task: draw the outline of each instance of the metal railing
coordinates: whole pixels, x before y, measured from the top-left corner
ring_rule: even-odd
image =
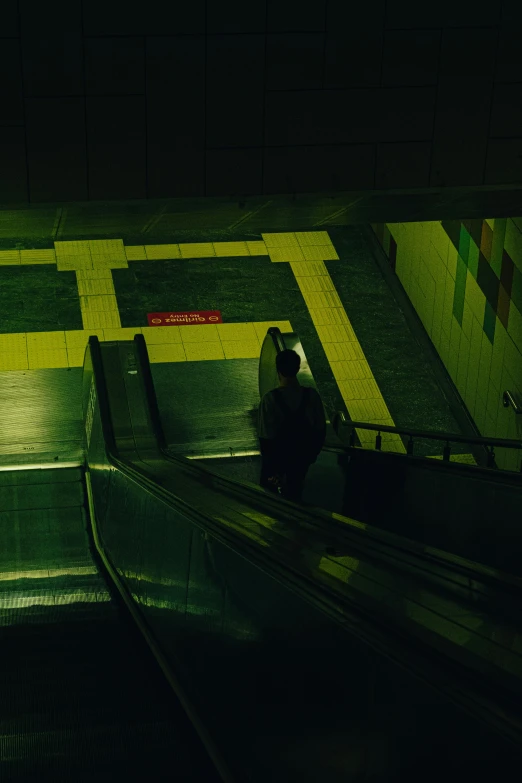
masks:
[[[350,429],[349,442],[350,448],[355,446],[355,429],[372,430],[376,432],[375,449],[381,452],[382,442],[381,433],[386,432],[408,437],[406,448],[407,455],[414,456],[414,439],[433,440],[445,442],[442,457],[443,461],[450,461],[451,448],[450,443],[464,443],[474,446],[485,448],[487,453],[487,468],[496,468],[494,448],[506,448],[522,450],[522,440],[470,436],[452,433],[416,430],[408,428],[373,424],[364,422],[349,420],[342,411],[336,411],[332,418],[332,424],[337,435],[339,436],[340,429],[344,427]],[[522,473],[522,462],[520,469]]]

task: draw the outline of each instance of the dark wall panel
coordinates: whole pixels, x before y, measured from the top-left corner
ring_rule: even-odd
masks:
[[[431,149],[431,144],[427,142],[416,142],[383,143],[378,145],[375,184],[376,189],[388,189],[401,187],[406,188],[424,188],[429,186],[429,180]]]
[[[85,87],[87,95],[141,95],[145,93],[145,42],[143,37],[96,37],[85,39]]]
[[[382,80],[383,86],[416,86],[433,85],[437,83],[441,34],[441,30],[387,30],[384,37]]]
[[[206,111],[207,147],[260,146],[263,142],[263,97],[265,62],[265,43],[264,36],[258,35],[243,36],[210,36],[207,41],[206,98]]]
[[[19,19],[18,0],[2,0],[0,7],[0,38],[15,37],[19,36]]]
[[[326,192],[332,190],[349,190],[372,189],[375,164],[375,145],[365,144],[322,146],[280,147],[265,150],[264,166],[264,193],[271,194],[306,192]]]
[[[11,202],[25,202],[29,200],[29,195],[27,185],[27,172],[25,138],[25,129],[21,127],[0,127],[0,202],[4,203]]]
[[[345,89],[353,87],[368,87],[379,86],[381,79],[381,67],[383,44],[383,31],[379,29],[365,28],[356,31],[351,27],[345,30],[341,24],[339,30],[327,33],[325,47],[324,86],[328,89]]]
[[[123,96],[119,97],[88,97],[86,102],[89,176],[89,198],[96,199],[146,198],[146,126],[145,99],[141,97]]]
[[[84,200],[88,199],[86,144],[84,99],[72,97],[52,98],[28,98],[25,105],[30,198],[35,201]]]
[[[148,0],[134,3],[127,0],[83,0],[83,15],[84,35],[89,36],[105,35],[114,36],[203,34],[205,30],[205,0],[190,0],[186,2],[159,0]]]
[[[83,72],[83,47],[80,0],[55,0],[51,3],[44,3],[39,0],[20,0],[20,10],[24,88],[26,97],[55,97],[69,95],[82,95],[84,91]]]
[[[262,148],[208,150],[206,157],[206,179],[205,196],[216,196],[226,194],[230,196],[237,195],[253,195],[262,192],[263,156]]]
[[[266,67],[265,90],[319,89],[323,86],[324,40],[325,33],[281,33],[267,35],[266,54]]]
[[[478,185],[483,182],[484,170],[489,130],[491,102],[498,30],[485,28],[465,30],[452,29],[443,31],[437,101],[437,111],[434,128],[431,185],[438,186]]]
[[[267,28],[269,32],[304,31],[321,31],[325,29],[326,18],[327,0],[267,0]]]
[[[266,17],[267,13],[266,6],[267,0],[230,0],[224,3],[211,2],[207,4],[207,34],[254,33],[266,32]]]
[[[23,125],[24,121],[23,110],[23,94],[19,39],[0,39],[0,125]]]
[[[203,36],[194,38],[180,37],[147,38],[146,58],[147,134],[148,198],[189,195],[194,196],[205,195],[205,40]]]
[[[182,3],[152,0],[136,5],[123,0],[4,0],[0,5],[0,121],[5,146],[0,156],[9,168],[2,177],[1,191],[16,200],[28,190],[15,172],[25,171],[31,200],[194,197],[243,193],[353,189],[473,186],[520,183],[520,140],[522,136],[522,2],[515,0],[446,0],[429,5],[412,0],[366,0],[362,4],[338,0],[192,0]]]

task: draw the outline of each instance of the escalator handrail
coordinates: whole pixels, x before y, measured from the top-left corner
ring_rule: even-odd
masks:
[[[386,548],[398,560],[417,560],[426,568],[444,572],[446,580],[474,582],[482,582],[489,587],[502,585],[502,589],[516,592],[518,596],[522,591],[522,579],[508,574],[501,574],[489,567],[393,534],[339,515],[333,515],[321,509],[308,510],[284,499],[263,491],[259,487],[222,475],[203,465],[170,454],[166,448],[159,448],[163,458],[176,465],[181,465],[193,475],[207,474],[212,480],[213,485],[234,496],[247,505],[261,505],[275,518],[284,514],[285,519],[296,526],[314,529],[323,536],[327,535],[334,550],[343,549],[350,545],[365,543],[380,551]],[[146,344],[142,335],[136,335],[135,340],[138,346],[138,360],[142,376],[145,380],[144,389],[148,404],[158,419],[158,429],[163,433]],[[274,334],[280,333],[278,328],[273,327]],[[120,464],[118,455],[113,454]],[[442,576],[437,572],[437,580]],[[453,579],[458,574],[459,580]]]
[[[480,446],[500,447],[505,448],[522,449],[522,440],[470,436],[445,432],[418,430],[409,428],[374,424],[367,422],[356,421],[347,419],[343,411],[336,411],[333,416],[332,423],[337,435],[339,435],[343,428],[372,430],[378,432],[385,432],[425,439],[465,443]]]

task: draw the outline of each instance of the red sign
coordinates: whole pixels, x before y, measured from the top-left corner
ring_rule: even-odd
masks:
[[[174,312],[152,313],[148,313],[148,322],[149,326],[171,326],[178,325],[222,323],[221,311],[188,311],[186,312]]]

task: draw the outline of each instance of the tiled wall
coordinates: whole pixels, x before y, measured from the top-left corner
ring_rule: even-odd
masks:
[[[126,0],[74,0],[47,3],[34,0],[2,0],[0,7],[0,202],[47,202],[359,190],[518,184],[522,177],[521,95],[522,91],[521,3],[517,0],[456,0],[440,3],[380,0],[351,3],[346,0],[240,0],[130,3]]]
[[[522,416],[516,416],[512,408],[504,408],[502,401],[503,390],[510,390],[522,405],[522,218],[414,223],[377,224],[373,228],[396,273],[422,321],[462,398],[482,435],[520,439],[522,435]],[[517,469],[520,464],[520,453],[499,449],[496,459],[501,467]]]

